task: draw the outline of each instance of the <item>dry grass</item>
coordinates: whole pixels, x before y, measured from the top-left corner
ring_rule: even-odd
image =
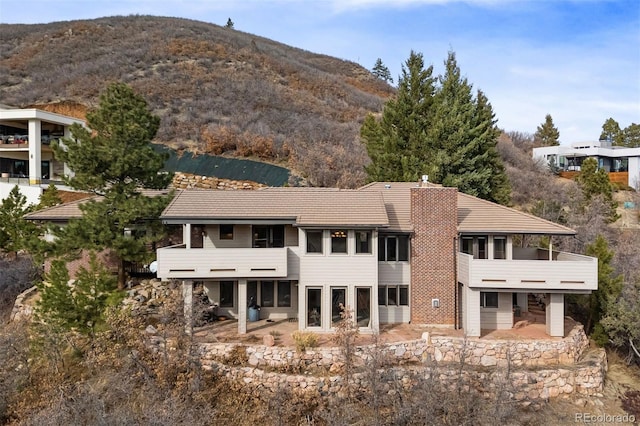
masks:
[[[0,98],[6,103],[24,107],[38,105],[53,111],[83,117],[87,107],[95,106],[100,92],[112,81],[125,81],[145,97],[154,111],[162,118],[157,140],[168,145],[186,144],[198,151],[242,157],[247,156],[278,163],[298,171],[313,185],[355,187],[364,182],[363,166],[369,160],[359,139],[360,123],[368,112],[380,112],[384,101],[393,93],[393,88],[377,79],[358,64],[293,48],[261,37],[207,23],[183,19],[142,16],[128,16],[35,25],[0,25]]]

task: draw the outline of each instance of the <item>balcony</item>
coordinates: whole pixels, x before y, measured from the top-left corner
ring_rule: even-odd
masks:
[[[469,255],[462,253],[458,253],[458,281],[473,288],[508,289],[528,291],[550,292],[587,293],[597,289],[598,275],[598,267],[597,258],[562,252],[553,252],[549,260],[549,251],[541,249],[514,249],[513,260],[498,260],[476,259]]]
[[[236,248],[214,249],[187,249],[184,244],[157,249],[157,257],[158,267],[157,276],[162,279],[227,279],[250,278],[284,278],[288,276],[287,248]]]

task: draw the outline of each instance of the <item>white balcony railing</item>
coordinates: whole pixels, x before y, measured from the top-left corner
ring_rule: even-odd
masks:
[[[157,276],[162,279],[224,279],[247,278],[286,278],[288,273],[287,262],[287,248],[235,248],[213,249],[186,249],[184,245],[165,247],[157,250],[157,257],[158,267]]]
[[[545,250],[529,250],[527,254],[514,252],[514,257],[519,255],[527,259],[499,260],[475,259],[471,256],[463,253],[458,253],[458,280],[472,288],[513,289],[526,289],[530,291],[551,291],[584,292],[597,290],[598,274],[598,267],[597,258],[562,252],[552,252],[552,260],[549,260],[549,252]]]

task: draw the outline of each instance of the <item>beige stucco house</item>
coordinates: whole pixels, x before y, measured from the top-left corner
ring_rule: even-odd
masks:
[[[371,184],[356,190],[309,188],[271,188],[254,191],[219,191],[187,190],[179,193],[161,215],[163,222],[181,229],[182,240],[157,250],[157,274],[160,279],[181,281],[188,304],[195,283],[202,283],[210,301],[218,306],[218,312],[238,319],[238,332],[246,333],[249,303],[261,305],[261,319],[297,319],[300,329],[322,332],[331,332],[340,318],[340,305],[349,306],[361,331],[376,332],[383,323],[409,323],[460,328],[469,336],[480,336],[482,329],[512,328],[515,308],[526,310],[528,293],[545,294],[547,333],[552,336],[564,336],[564,294],[587,294],[597,289],[597,258],[552,250],[519,246],[527,235],[543,235],[555,238],[575,235],[573,230],[515,210],[432,184],[387,182]]]

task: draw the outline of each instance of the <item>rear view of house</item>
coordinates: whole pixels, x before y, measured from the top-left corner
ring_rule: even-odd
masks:
[[[176,227],[181,238],[172,245],[157,250],[158,277],[164,280],[179,280],[188,296],[196,282],[202,284],[210,300],[218,306],[218,313],[238,318],[238,332],[246,333],[249,304],[258,303],[263,318],[297,320],[300,329],[331,332],[339,320],[342,305],[351,308],[356,324],[365,332],[378,332],[381,323],[408,323],[461,328],[470,336],[480,336],[482,329],[512,328],[517,310],[526,310],[528,294],[542,294],[547,304],[547,333],[552,336],[564,336],[564,295],[568,293],[588,294],[597,288],[597,259],[553,250],[552,246],[545,249],[520,247],[527,235],[572,236],[573,230],[515,210],[460,193],[455,189],[424,183],[388,182],[371,184],[356,190],[313,188],[271,188],[255,191],[182,191],[162,213],[162,222]]]

